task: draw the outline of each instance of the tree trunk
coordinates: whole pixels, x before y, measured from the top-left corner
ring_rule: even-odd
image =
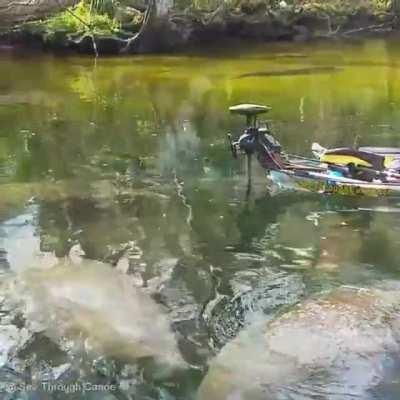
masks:
[[[0,27],[4,27],[30,20],[42,18],[52,13],[60,11],[77,3],[79,0],[4,0],[0,0]]]
[[[400,0],[392,0],[392,9],[395,14],[400,16]]]
[[[148,5],[141,29],[135,36],[128,40],[127,44],[123,51],[126,52],[141,53],[159,51],[169,48],[174,41],[174,31],[169,20],[169,12],[173,5],[173,0],[149,0]]]

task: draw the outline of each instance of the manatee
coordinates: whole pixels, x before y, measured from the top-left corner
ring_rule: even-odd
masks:
[[[111,357],[130,363],[142,357],[151,357],[160,362],[177,368],[184,364],[177,347],[176,341],[168,320],[164,312],[150,295],[135,286],[129,276],[120,273],[108,264],[84,259],[80,259],[78,264],[67,258],[53,268],[45,270],[31,269],[23,272],[15,280],[13,293],[21,299],[26,310],[25,317],[31,329],[43,332],[56,343],[69,342],[74,349],[83,349],[88,355]]]
[[[385,365],[389,365],[394,356],[399,355],[400,311],[400,293],[396,287],[359,289],[346,287],[341,287],[333,291],[300,303],[287,312],[269,321],[261,320],[255,322],[248,328],[243,330],[236,339],[227,344],[210,364],[209,371],[200,386],[197,400],[243,400],[308,399],[312,398],[335,399],[367,399],[370,392],[384,377]]]
[[[340,67],[330,66],[309,66],[311,67],[300,68],[284,69],[280,70],[262,71],[258,71],[246,73],[240,75],[235,78],[239,79],[253,77],[281,77],[303,75],[326,74],[336,73],[341,71]]]

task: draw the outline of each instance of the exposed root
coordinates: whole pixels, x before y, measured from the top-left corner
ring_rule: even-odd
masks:
[[[345,36],[343,37],[355,35],[361,33],[376,33],[389,32],[393,30],[393,28],[392,23],[390,23],[384,22],[386,23],[377,24],[369,25],[371,26],[361,27],[356,29],[352,29],[341,33],[341,36]]]

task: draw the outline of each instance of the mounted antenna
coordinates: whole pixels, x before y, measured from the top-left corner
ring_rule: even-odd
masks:
[[[265,113],[271,110],[271,107],[267,106],[258,105],[252,104],[238,104],[240,105],[230,106],[229,111],[233,114],[237,114],[241,115],[246,116],[246,123],[247,127],[257,128],[257,115]]]

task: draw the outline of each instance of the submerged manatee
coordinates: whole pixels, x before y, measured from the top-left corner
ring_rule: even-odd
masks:
[[[258,71],[247,73],[242,74],[236,77],[237,79],[252,77],[278,77],[304,75],[325,74],[336,73],[341,71],[341,69],[335,66],[309,66],[311,67],[297,68],[288,69],[265,71]]]
[[[129,277],[120,273],[107,264],[82,259],[78,266],[69,260],[51,269],[45,271],[34,269],[26,271],[19,276],[16,285],[17,294],[24,300],[27,321],[38,330],[44,331],[46,335],[56,342],[66,339],[75,346],[83,345],[87,352],[96,356],[100,355],[119,359],[129,362],[141,357],[153,357],[157,360],[178,367],[182,362],[173,333],[165,315],[155,301],[146,293],[135,287]]]
[[[329,399],[366,398],[371,389],[383,379],[384,367],[392,355],[399,355],[400,311],[400,292],[396,290],[344,288],[336,290],[317,299],[312,299],[298,305],[292,310],[269,322],[259,321],[240,333],[238,337],[224,347],[218,356],[212,361],[208,372],[199,389],[199,400],[260,400],[320,398]]]

